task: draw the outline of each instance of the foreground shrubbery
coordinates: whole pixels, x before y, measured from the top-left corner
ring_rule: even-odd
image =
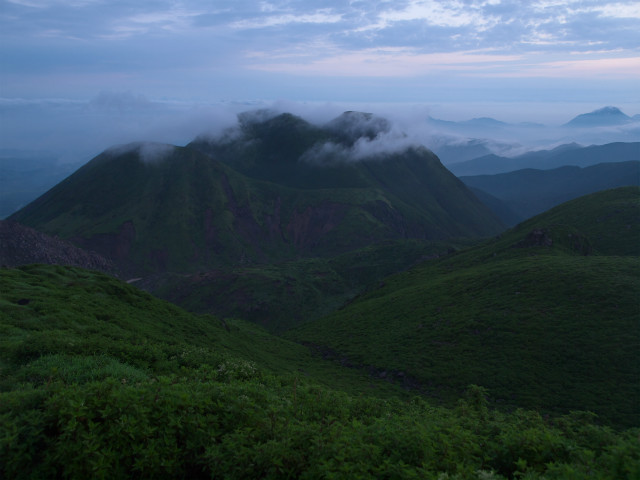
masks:
[[[36,266],[0,272],[0,478],[347,478],[552,478],[636,479],[640,474],[639,429],[616,431],[600,425],[587,413],[547,419],[532,411],[500,412],[489,408],[484,389],[473,386],[455,408],[436,407],[419,398],[410,401],[376,398],[318,385],[319,381],[342,388],[335,370],[314,369],[309,360],[292,370],[289,359],[302,357],[288,342],[232,323],[223,325],[212,317],[195,317],[106,276],[77,269]]]
[[[631,479],[640,476],[639,430],[631,430],[621,433],[592,423],[590,415],[578,414],[547,420],[532,411],[519,411],[507,415],[487,408],[483,389],[473,386],[455,410],[433,407],[419,399],[409,402],[350,396],[292,378],[267,376],[245,361],[229,361],[216,367],[202,367],[184,376],[161,376],[130,383],[125,377],[71,384],[57,380],[0,394],[0,452],[3,478],[118,478],[125,477],[162,478],[402,478],[575,478]]]

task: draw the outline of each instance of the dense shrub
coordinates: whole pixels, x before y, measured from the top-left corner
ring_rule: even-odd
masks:
[[[585,418],[573,414],[551,422],[528,410],[504,414],[463,401],[457,411],[431,406],[421,400],[406,402],[358,398],[295,380],[289,381],[240,369],[240,376],[219,378],[213,371],[195,371],[191,377],[165,376],[132,383],[114,378],[81,384],[69,384],[59,381],[36,388],[26,388],[0,394],[0,450],[3,478],[156,478],[160,477],[201,478],[581,478],[633,479],[640,473],[640,449],[637,430],[620,433],[585,422]],[[579,432],[588,432],[590,441]]]

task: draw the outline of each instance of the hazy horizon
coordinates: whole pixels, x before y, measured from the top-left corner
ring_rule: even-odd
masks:
[[[430,117],[456,121],[488,116],[508,123],[535,122],[557,127],[577,115],[614,105],[630,116],[640,113],[640,4],[632,0],[609,2],[590,0],[549,1],[475,0],[326,1],[321,3],[281,0],[262,1],[144,0],[136,3],[106,0],[0,0],[0,148],[52,150],[65,161],[83,161],[114,144],[135,141],[160,141],[182,145],[201,132],[233,121],[237,111],[273,106],[320,120],[347,110],[361,110],[391,117],[402,125]],[[535,140],[541,145],[570,139],[543,137]],[[523,139],[497,138],[531,144],[533,132]]]
[[[134,142],[159,142],[183,146],[201,134],[214,134],[237,124],[237,113],[258,109],[268,109],[296,114],[313,123],[322,124],[349,110],[366,111],[389,119],[397,129],[410,135],[415,142],[432,149],[437,144],[479,139],[513,146],[514,151],[544,148],[564,143],[594,144],[615,141],[640,141],[640,123],[596,129],[566,129],[561,127],[577,115],[608,106],[592,103],[545,104],[539,103],[520,104],[480,102],[473,104],[448,103],[438,104],[359,102],[298,102],[286,100],[266,101],[236,101],[204,103],[152,100],[143,95],[130,92],[101,92],[88,101],[61,99],[0,99],[0,114],[4,119],[0,141],[0,150],[41,151],[64,163],[84,163],[112,146]],[[488,116],[509,125],[505,128],[486,131],[469,127],[452,129],[427,123],[429,118],[457,122]],[[639,111],[620,109],[630,117]],[[525,126],[517,124],[530,122],[543,125]],[[496,152],[507,153],[503,144]]]

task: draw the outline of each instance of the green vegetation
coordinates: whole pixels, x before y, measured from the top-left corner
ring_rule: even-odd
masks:
[[[637,479],[640,475],[640,321],[640,189],[626,188],[603,192],[569,202],[480,244],[478,238],[500,231],[499,221],[429,152],[418,147],[357,163],[342,158],[363,136],[372,140],[385,122],[352,111],[323,129],[288,114],[257,121],[242,117],[238,135],[216,140],[201,139],[184,148],[158,145],[133,145],[103,153],[12,218],[105,254],[136,283],[196,312],[216,311],[222,315],[193,314],[110,276],[77,268],[37,265],[0,269],[0,478],[246,478]],[[318,166],[323,148],[338,152],[328,165]],[[367,131],[350,130],[357,118],[364,118]]]
[[[312,321],[332,312],[368,288],[373,288],[386,276],[406,269],[425,258],[446,254],[451,244],[406,240],[389,242],[346,253],[329,259],[313,258],[267,265],[252,265],[217,269],[190,275],[167,274],[136,282],[159,297],[181,306],[192,312],[211,313],[224,317],[241,318],[260,324],[272,332],[281,332],[299,324]]]
[[[290,374],[311,375],[321,383],[330,384],[356,394],[374,389],[383,395],[400,390],[384,382],[372,382],[368,376],[353,370],[342,369],[330,362],[317,362],[305,347],[269,334],[257,325],[241,320],[221,320],[209,315],[194,315],[107,275],[76,268],[56,266],[32,265],[14,269],[3,269],[0,284],[2,322],[0,388],[6,388],[7,382],[34,380],[30,369],[20,371],[15,369],[36,360],[41,367],[37,382],[47,380],[52,373],[43,357],[49,358],[53,365],[69,362],[71,370],[84,357],[91,357],[88,365],[112,366],[114,360],[146,373],[165,374],[206,364],[214,365],[238,357],[257,364],[268,371]]]
[[[75,268],[38,265],[0,271],[0,362],[0,475],[4,478],[185,478],[454,478],[458,479],[557,478],[633,479],[640,473],[639,430],[616,431],[596,424],[592,415],[577,413],[548,419],[525,409],[506,414],[490,407],[483,387],[470,387],[454,408],[447,409],[401,395],[392,385],[308,356],[304,349],[243,322],[223,322],[210,316],[194,316],[108,276]]]
[[[640,285],[640,260],[636,254],[640,244],[639,188],[631,187],[591,195],[554,209],[523,224],[492,241],[440,260],[429,261],[409,271],[386,279],[383,286],[362,296],[334,314],[291,330],[286,336],[332,352],[339,358],[409,383],[428,395],[449,403],[471,383],[488,388],[498,406],[532,408],[547,412],[565,412],[575,409],[591,410],[609,422],[624,425],[640,425],[640,364],[637,359],[640,343],[639,299]],[[627,256],[612,256],[617,252]]]

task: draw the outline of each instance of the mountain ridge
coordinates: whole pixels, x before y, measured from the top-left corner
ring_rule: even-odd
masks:
[[[534,169],[530,168],[492,175],[464,176],[460,178],[470,187],[484,191],[502,202],[522,220],[543,212],[563,202],[588,194],[617,187],[640,185],[640,161],[602,163],[585,167],[573,166],[564,166],[547,170]],[[503,217],[503,221],[508,221],[508,217]]]
[[[502,230],[502,224],[463,184],[442,166],[436,156],[424,149],[410,148],[358,161],[344,162],[340,156],[337,163],[323,166],[299,160],[306,152],[320,141],[331,141],[330,133],[290,114],[283,114],[263,120],[244,121],[242,136],[181,147],[157,144],[133,144],[107,150],[26,207],[9,218],[49,234],[54,234],[111,258],[125,271],[134,276],[159,271],[191,271],[209,266],[277,261],[303,256],[323,256],[337,254],[377,242],[401,238],[436,240],[454,237],[490,235]]]
[[[463,176],[507,173],[525,168],[546,169],[558,168],[564,166],[574,166],[585,167],[601,163],[640,160],[640,142],[616,142],[602,145],[581,146],[575,143],[561,145],[550,150],[538,150],[529,152],[513,157],[504,157],[493,154],[486,155],[462,162],[448,164],[447,168],[458,177]]]

